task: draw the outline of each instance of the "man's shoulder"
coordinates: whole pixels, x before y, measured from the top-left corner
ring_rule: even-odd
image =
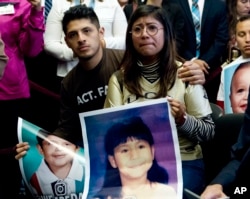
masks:
[[[105,50],[104,48],[104,53],[103,60],[104,68],[106,67],[111,68],[118,69],[123,58],[124,54],[124,50],[114,49],[110,49],[106,48]]]
[[[106,52],[106,55],[109,56],[114,56],[115,55],[123,57],[125,51],[120,49],[116,49],[106,48],[105,47],[104,52]]]
[[[65,81],[72,78],[72,76],[73,76],[78,72],[76,72],[80,66],[79,65],[78,63],[75,67],[74,67],[64,76],[63,81]]]

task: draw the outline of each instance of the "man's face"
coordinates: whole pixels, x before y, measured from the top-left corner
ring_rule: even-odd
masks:
[[[148,142],[143,140],[139,140],[132,138],[128,138],[126,143],[119,144],[114,150],[114,156],[109,156],[109,160],[113,168],[118,168],[122,180],[124,179],[128,180],[133,179],[147,179],[147,173],[150,168],[151,168],[154,157],[154,148],[150,146]]]
[[[75,19],[77,20],[72,20],[67,26],[67,32],[65,36],[65,40],[68,46],[72,49],[74,53],[79,59],[88,60],[92,58],[96,55],[98,51],[101,47],[101,40],[103,40],[103,37],[104,31],[102,28],[98,29],[97,28],[89,19]]]
[[[247,107],[248,94],[249,90],[250,82],[249,80],[250,76],[250,66],[246,67],[244,67],[239,69],[235,74],[233,77],[232,81],[230,97],[231,105],[233,113],[244,113]]]
[[[250,18],[249,20],[241,21],[243,22],[238,22],[236,26],[236,37],[237,45],[241,52],[244,58],[250,58]]]
[[[45,161],[47,162],[49,166],[52,171],[57,168],[65,167],[67,166],[71,166],[73,158],[78,148],[76,145],[66,140],[53,135],[49,135],[42,143],[42,148],[39,144],[38,148],[40,152],[44,157]]]

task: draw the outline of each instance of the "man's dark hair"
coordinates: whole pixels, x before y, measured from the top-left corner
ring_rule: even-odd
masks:
[[[99,20],[96,14],[92,8],[88,7],[84,4],[85,5],[77,5],[69,8],[64,14],[64,16],[62,22],[63,30],[66,35],[67,30],[67,26],[72,20],[83,19],[89,19],[99,30],[100,26]]]

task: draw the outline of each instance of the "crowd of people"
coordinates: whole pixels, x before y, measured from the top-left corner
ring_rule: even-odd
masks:
[[[18,143],[18,117],[30,119],[36,114],[36,110],[31,110],[30,99],[36,100],[38,107],[43,99],[33,95],[30,80],[36,81],[32,73],[37,66],[39,71],[44,67],[42,83],[49,91],[53,91],[59,97],[57,114],[41,115],[40,119],[48,120],[53,123],[48,130],[56,134],[72,133],[76,141],[73,147],[83,147],[79,113],[160,98],[167,98],[177,128],[182,165],[183,187],[188,189],[200,195],[202,199],[214,199],[224,197],[228,194],[233,198],[233,192],[222,192],[229,187],[250,185],[244,172],[249,164],[248,150],[250,98],[248,76],[250,49],[250,2],[245,0],[198,0],[199,14],[195,16],[198,21],[199,25],[194,25],[193,17],[194,13],[192,1],[184,0],[147,0],[143,1],[105,0],[62,1],[53,0],[51,9],[45,22],[44,9],[41,0],[22,0],[14,1],[8,0],[0,3],[1,12],[0,19],[0,105],[3,137],[0,142],[0,152],[3,162],[0,167],[0,175],[2,179],[0,185],[0,198],[19,198],[19,191],[22,179],[18,161],[29,152],[29,143]],[[240,65],[232,79],[230,98],[234,113],[245,113],[245,118],[237,143],[232,146],[232,160],[228,164],[208,186],[205,182],[205,170],[200,143],[213,139],[215,132],[215,123],[211,117],[212,111],[209,103],[216,103],[224,108],[225,95],[224,88],[224,70],[236,64]],[[47,61],[54,64],[52,82],[47,81],[46,73],[51,74],[52,68],[45,67]],[[237,50],[237,59],[232,61],[233,50]],[[35,124],[41,121],[32,120]],[[42,128],[47,129],[45,122]],[[50,168],[45,159],[45,164]],[[8,187],[12,187],[11,193]]]

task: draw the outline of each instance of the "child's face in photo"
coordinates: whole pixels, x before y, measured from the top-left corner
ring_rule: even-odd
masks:
[[[146,179],[148,170],[151,168],[154,157],[154,148],[150,146],[148,142],[144,140],[140,140],[133,138],[128,138],[126,143],[122,143],[117,146],[114,150],[114,156],[109,156],[109,160],[113,168],[118,168],[118,169],[120,173],[121,179],[137,179],[143,177]]]
[[[71,165],[72,163],[73,158],[78,149],[78,147],[74,144],[66,140],[53,135],[49,135],[42,143],[43,147],[42,148],[39,144],[38,148],[40,152],[44,157],[45,161],[48,163],[49,167],[54,167],[54,168],[58,167],[62,167],[67,165]]]
[[[234,76],[232,81],[232,85],[230,97],[231,105],[233,113],[244,113],[247,107],[247,101],[250,83],[250,67],[244,67],[240,69],[239,69]]]

